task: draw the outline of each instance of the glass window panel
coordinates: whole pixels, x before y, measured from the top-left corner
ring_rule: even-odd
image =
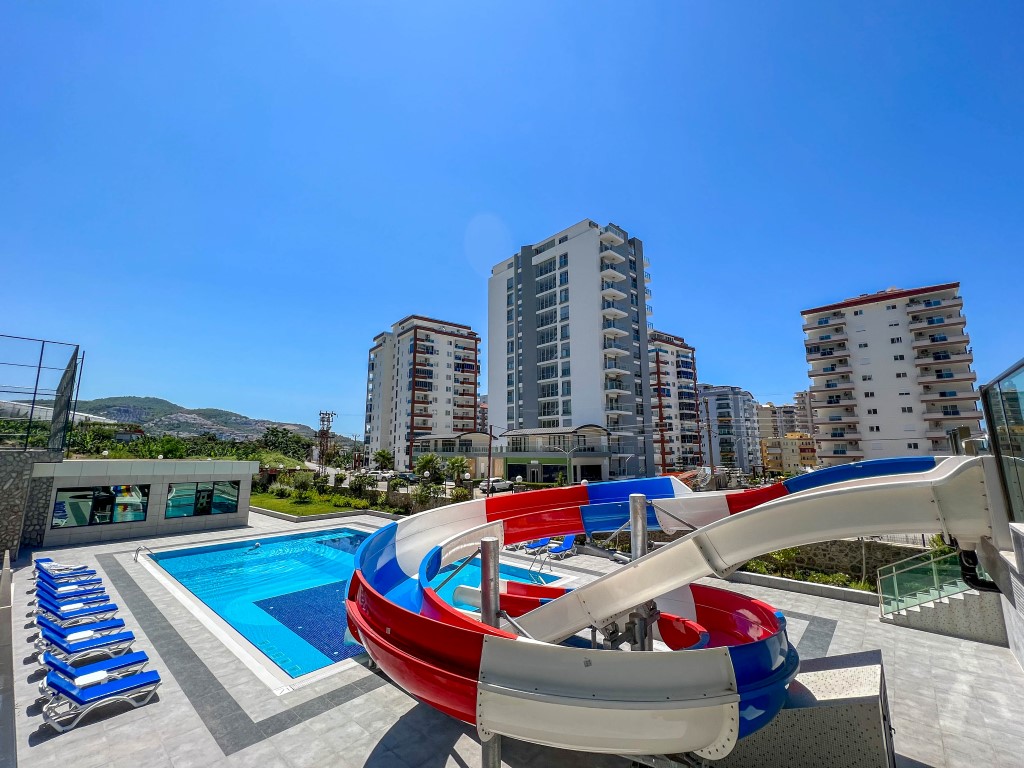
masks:
[[[231,513],[237,512],[238,508],[239,486],[239,481],[232,481],[230,482],[219,482],[214,485],[213,505],[212,514]]]
[[[150,489],[150,485],[116,485],[70,488],[59,489],[56,495],[51,520],[51,528],[80,527],[80,526],[139,521],[146,519]]]
[[[211,482],[201,482],[197,484],[194,514],[196,516],[212,514],[213,494],[213,488],[214,484]]]
[[[168,485],[168,497],[165,518],[172,518],[190,516],[194,514],[196,491],[197,483],[176,483]]]

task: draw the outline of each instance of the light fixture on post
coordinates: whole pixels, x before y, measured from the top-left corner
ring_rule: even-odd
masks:
[[[520,484],[523,482],[523,478],[521,475],[517,475],[515,479],[515,484]],[[517,492],[516,491],[516,487],[517,486],[513,485],[513,493]]]

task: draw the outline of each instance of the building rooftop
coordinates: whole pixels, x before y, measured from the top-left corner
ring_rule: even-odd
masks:
[[[800,311],[802,315],[806,315],[869,304],[883,301],[910,297],[916,295],[924,294],[947,290],[954,290],[959,288],[960,282],[941,284],[912,289],[902,289],[893,287],[871,294],[864,294],[836,303]]]

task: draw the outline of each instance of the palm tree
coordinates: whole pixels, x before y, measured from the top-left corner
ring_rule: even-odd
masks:
[[[463,477],[468,471],[469,466],[466,458],[461,456],[456,456],[449,459],[445,468],[445,475],[454,481],[455,486],[461,486],[463,482]]]
[[[422,478],[427,471],[430,477],[436,479],[440,479],[442,475],[440,458],[435,453],[427,453],[420,456],[415,463],[415,473]]]
[[[394,466],[394,457],[391,451],[383,449],[376,451],[373,455],[373,460],[379,469],[384,470],[391,470]]]

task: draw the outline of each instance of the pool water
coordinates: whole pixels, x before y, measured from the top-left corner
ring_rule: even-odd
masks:
[[[345,642],[347,619],[345,603],[357,548],[370,534],[362,531],[340,528],[157,553],[152,557],[159,566],[257,648],[293,679],[362,653],[362,646]],[[438,593],[451,603],[456,585],[480,586],[479,563],[470,563]],[[549,574],[541,576],[522,568],[501,564],[501,575],[504,579],[542,583],[558,578]],[[431,584],[439,584],[455,566],[448,566]]]
[[[463,568],[441,588],[437,589],[463,561],[459,561],[442,569],[435,578],[430,581],[429,586],[433,587],[444,601],[460,609],[479,610],[475,607],[454,599],[454,592],[458,586],[463,585],[479,588],[481,584],[481,568],[479,559],[474,559]],[[499,567],[501,579],[529,583],[544,584],[559,580],[559,576],[548,573],[544,574],[518,567],[502,563]]]

